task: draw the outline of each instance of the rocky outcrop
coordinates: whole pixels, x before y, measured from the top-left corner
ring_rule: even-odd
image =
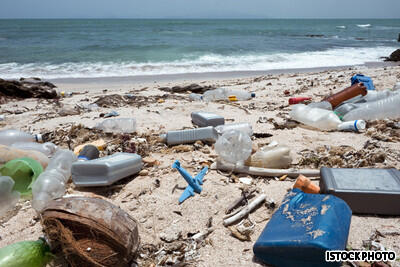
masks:
[[[385,58],[385,61],[392,61],[396,62],[400,61],[400,49],[395,50],[393,53],[392,52],[390,56]]]
[[[26,79],[22,78],[19,80],[6,80],[0,79],[0,94],[11,97],[22,98],[40,98],[51,99],[58,98],[58,95],[55,89],[53,89],[57,87],[55,85],[49,82],[40,80],[39,78],[32,78]]]

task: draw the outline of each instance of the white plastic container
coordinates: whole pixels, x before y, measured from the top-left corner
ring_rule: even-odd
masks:
[[[0,131],[0,144],[6,145],[9,146],[17,142],[42,142],[42,137],[40,134],[34,135],[18,130],[12,129],[7,129],[9,130],[4,130]]]
[[[255,93],[250,93],[245,91],[239,90],[235,90],[223,88],[216,88],[218,89],[210,90],[206,91],[203,95],[203,100],[208,102],[211,101],[224,100],[228,101],[230,96],[231,97],[235,96],[237,100],[248,100],[254,97],[255,97]]]
[[[14,191],[12,190],[14,186],[15,182],[14,181],[11,177],[7,176],[0,176],[0,217],[1,217],[8,211],[14,207],[18,201],[20,197],[20,193],[18,191]]]
[[[213,113],[201,111],[197,111],[199,112],[192,112],[191,115],[192,123],[200,127],[214,126],[223,125],[225,122],[224,117],[221,116]]]
[[[94,127],[105,132],[112,133],[132,133],[136,131],[136,120],[133,118],[109,118],[111,119],[106,119],[100,123],[99,123]]]
[[[376,101],[372,102],[368,102],[363,104],[358,108],[353,110],[346,114],[343,118],[344,121],[351,121],[359,119],[365,120],[384,119],[393,119],[400,118],[400,94],[397,94],[390,97]]]
[[[252,126],[248,123],[232,123],[234,124],[230,124],[220,125],[216,127],[215,128],[219,135],[222,135],[227,132],[231,130],[236,130],[241,131],[249,136],[252,136],[253,134]]]
[[[133,153],[115,153],[115,154],[105,157],[92,160],[82,161],[78,161],[72,164],[72,179],[75,185],[79,187],[84,187],[105,186],[110,185],[121,179],[137,173],[142,169],[143,165],[141,156]]]
[[[60,149],[55,154],[45,171],[39,175],[38,179],[36,180],[32,187],[32,192],[33,198],[32,205],[35,210],[39,212],[43,209],[48,202],[54,199],[61,197],[65,194],[66,184],[70,178],[71,172],[72,163],[78,160],[76,156],[72,151]]]
[[[249,136],[245,133],[241,131],[235,130],[231,130],[226,132],[221,136],[218,139],[215,145],[215,150],[221,159],[229,163],[232,163],[236,165],[243,165],[245,160],[251,155],[252,149],[252,142]]]
[[[341,121],[337,115],[332,111],[327,110],[318,108],[311,108],[303,104],[299,104],[292,106],[292,111],[290,111],[289,115],[292,119],[302,123],[308,126],[322,130],[336,130]]]
[[[186,144],[193,143],[197,141],[202,141],[210,143],[214,143],[218,139],[218,135],[216,130],[211,126],[205,127],[193,129],[173,131],[170,131],[165,134],[160,135],[160,139],[165,143],[169,145]]]
[[[262,148],[255,153],[251,155],[249,159],[244,163],[248,166],[266,168],[285,169],[289,168],[292,162],[292,158],[290,154],[290,150],[288,146],[280,145],[276,142],[272,142],[271,144]]]
[[[354,121],[347,121],[342,123],[338,125],[338,130],[345,131],[351,131],[360,132],[365,130],[366,126],[366,125],[365,121],[361,120],[356,120]]]
[[[42,143],[44,144],[33,142],[16,142],[11,145],[11,147],[17,148],[23,150],[31,150],[38,151],[44,154],[49,157],[53,156],[56,151],[57,151],[58,147],[54,144],[50,142]]]

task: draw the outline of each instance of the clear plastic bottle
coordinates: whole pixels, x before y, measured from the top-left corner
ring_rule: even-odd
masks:
[[[14,207],[18,201],[20,197],[20,193],[18,191],[14,191],[12,190],[14,186],[15,182],[14,181],[11,177],[7,176],[0,176],[0,217],[1,217],[8,211]]]
[[[292,119],[302,123],[309,126],[322,130],[336,130],[341,121],[337,115],[332,111],[327,110],[318,108],[311,108],[303,104],[298,104],[293,106],[292,110],[290,111],[289,115]]]
[[[339,106],[334,110],[335,114],[336,114],[340,117],[342,117],[346,114],[352,110],[357,108],[360,107],[360,104],[352,103],[346,103]]]
[[[192,93],[189,95],[189,99],[193,101],[202,101],[203,99],[203,95],[194,93]]]
[[[28,150],[23,150],[3,145],[0,145],[0,165],[14,159],[25,157],[28,157],[33,159],[37,161],[41,164],[43,168],[47,167],[49,162],[49,158],[45,155],[42,153],[38,151]]]
[[[114,118],[112,119],[107,119],[96,125],[95,128],[96,128],[105,132],[118,133],[132,133],[136,131],[136,120],[133,118]]]
[[[387,98],[372,102],[368,102],[363,104],[358,108],[353,110],[346,114],[343,118],[344,121],[360,120],[360,119],[364,120],[385,119],[393,119],[400,118],[400,94],[396,94]]]
[[[44,154],[49,157],[53,156],[56,151],[57,151],[58,147],[54,144],[50,142],[42,143],[44,144],[33,142],[16,142],[11,145],[11,147],[17,148],[23,150],[31,150],[38,151]]]
[[[399,90],[400,92],[400,82],[396,82],[396,83],[393,87],[393,91],[395,91]]]
[[[236,165],[243,165],[245,160],[251,155],[252,149],[252,142],[249,136],[241,131],[235,130],[231,130],[226,132],[221,136],[218,139],[215,145],[215,150],[221,159],[229,163],[232,163]]]
[[[280,145],[276,142],[272,142],[271,144],[262,148],[255,153],[251,155],[249,159],[245,162],[247,166],[251,166],[265,168],[272,168],[285,169],[289,168],[292,162],[292,158],[290,154],[290,149],[286,146]]]
[[[211,126],[207,127],[204,127],[193,129],[173,131],[170,131],[165,134],[160,135],[161,141],[169,145],[186,144],[193,143],[197,141],[202,141],[206,142],[213,143],[218,139],[218,135],[216,130]]]
[[[40,174],[35,182],[32,187],[33,200],[32,205],[35,210],[39,212],[45,207],[48,202],[56,198],[62,197],[65,193],[66,188],[66,184],[70,178],[71,172],[72,163],[76,161],[77,159],[76,155],[71,151],[62,149],[57,151],[44,172]]]
[[[245,133],[249,136],[252,136],[253,134],[252,126],[248,123],[232,123],[234,124],[230,124],[220,125],[216,127],[215,128],[219,135],[223,135],[226,132],[232,130],[236,130],[241,131]]]
[[[332,110],[332,105],[327,101],[323,101],[319,102],[314,102],[309,104],[308,107],[313,108],[318,108],[328,110]]]
[[[33,135],[19,130],[11,129],[7,129],[9,130],[4,130],[0,131],[0,144],[6,145],[9,146],[14,143],[19,142],[42,142],[42,138],[41,134]]]
[[[371,102],[376,101],[387,98],[388,97],[396,95],[399,92],[388,90],[379,91],[373,90],[375,91],[369,91],[367,92],[369,93],[362,98],[364,101],[362,102]]]
[[[236,100],[248,100],[254,97],[255,97],[255,93],[250,93],[245,91],[239,90],[235,90],[223,88],[216,88],[218,89],[210,90],[206,91],[203,95],[203,99],[206,101],[209,101],[224,100],[228,101],[230,97],[235,97]]]

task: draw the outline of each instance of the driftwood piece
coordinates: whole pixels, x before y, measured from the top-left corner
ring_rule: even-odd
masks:
[[[229,218],[224,220],[223,224],[225,225],[223,226],[228,226],[239,220],[243,218],[247,215],[255,208],[261,203],[266,200],[266,196],[265,194],[261,194],[247,206],[240,211],[240,212]]]

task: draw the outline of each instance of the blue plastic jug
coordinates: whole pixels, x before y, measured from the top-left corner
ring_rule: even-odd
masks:
[[[352,212],[348,205],[341,199],[331,195],[315,194],[307,194],[298,189],[292,189],[285,197],[279,209],[275,212],[256,242],[253,247],[253,251],[256,257],[268,264],[275,266],[299,267],[336,266],[340,266],[341,262],[325,262],[325,251],[330,250],[344,250],[346,246],[350,225]]]
[[[355,74],[351,79],[351,85],[362,82],[366,86],[367,90],[375,90],[372,79],[370,77],[360,74]]]

